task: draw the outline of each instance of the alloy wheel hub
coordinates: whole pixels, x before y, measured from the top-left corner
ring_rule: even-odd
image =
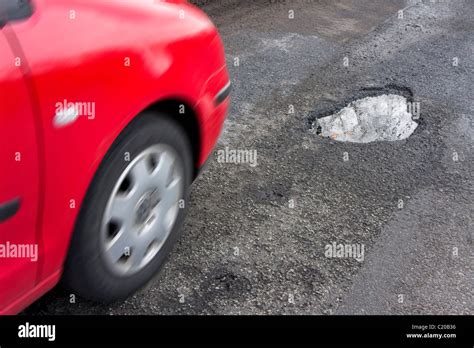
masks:
[[[159,202],[158,193],[157,187],[155,190],[147,192],[140,198],[136,206],[135,213],[135,220],[138,225],[142,225],[149,221],[153,214],[153,210]]]

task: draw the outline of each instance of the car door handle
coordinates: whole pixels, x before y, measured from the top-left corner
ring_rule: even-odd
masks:
[[[0,203],[0,223],[1,223],[7,220],[15,215],[18,211],[20,207],[21,203],[21,199],[18,197],[4,203]]]

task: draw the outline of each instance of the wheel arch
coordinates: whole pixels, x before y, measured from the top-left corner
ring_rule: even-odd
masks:
[[[155,102],[137,114],[137,118],[142,112],[151,112],[159,117],[166,115],[180,126],[186,133],[190,142],[193,157],[194,177],[197,175],[199,169],[198,166],[201,150],[201,134],[198,116],[196,110],[187,102],[178,98],[170,98],[161,100]]]

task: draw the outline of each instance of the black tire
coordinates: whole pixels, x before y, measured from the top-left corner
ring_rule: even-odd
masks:
[[[138,116],[119,136],[103,160],[89,188],[79,214],[73,235],[64,269],[62,284],[72,293],[91,300],[108,303],[125,299],[148,283],[161,268],[180,234],[182,224],[187,212],[189,190],[192,178],[193,169],[192,152],[188,138],[182,128],[165,115],[145,113]],[[124,159],[124,153],[129,152],[131,161],[142,151],[150,146],[159,143],[164,143],[174,148],[182,162],[184,170],[184,185],[183,196],[185,207],[180,209],[175,223],[166,241],[152,260],[142,269],[135,274],[128,276],[119,276],[110,270],[101,255],[100,236],[101,223],[108,199],[119,177],[128,164]]]

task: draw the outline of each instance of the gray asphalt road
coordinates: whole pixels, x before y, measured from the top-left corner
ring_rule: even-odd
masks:
[[[196,1],[210,15],[222,33],[234,87],[230,115],[216,151],[227,148],[257,151],[257,165],[219,163],[217,155],[194,187],[190,212],[183,236],[161,274],[143,291],[121,304],[103,306],[79,300],[70,304],[70,295],[56,289],[27,310],[29,314],[312,314],[474,314],[473,191],[473,162],[474,2],[458,0],[409,1],[331,0]],[[318,136],[310,126],[315,119],[336,110],[354,99],[385,91],[413,94],[414,100],[420,103],[421,116],[417,130],[407,140],[364,144],[344,143]],[[332,243],[364,245],[364,259],[326,257],[324,248]]]

